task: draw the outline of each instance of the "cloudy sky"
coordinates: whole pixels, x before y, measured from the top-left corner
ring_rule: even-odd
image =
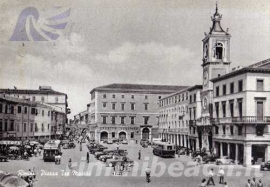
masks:
[[[86,104],[90,102],[90,90],[95,87],[113,83],[168,84],[173,85],[193,85],[202,83],[202,41],[204,32],[208,32],[212,23],[210,17],[214,14],[216,1],[188,0],[83,0],[78,1],[70,0],[49,0],[45,1],[27,0],[0,0],[0,88],[11,88],[15,86],[19,89],[37,89],[41,85],[49,85],[55,90],[67,93],[69,105],[72,111],[70,118],[75,114],[86,109]],[[264,0],[248,1],[244,0],[219,0],[219,12],[223,14],[222,25],[223,29],[229,28],[229,32],[232,36],[231,41],[231,67],[247,65],[270,58],[270,0]],[[10,41],[20,14],[26,7],[34,7],[39,13],[39,18],[34,22],[34,26],[37,30],[46,24],[49,18],[70,9],[70,16],[58,22],[68,22],[64,30],[50,30],[61,35],[58,39],[45,41]],[[36,20],[30,16],[25,19],[29,19]],[[26,29],[31,27],[26,23]]]

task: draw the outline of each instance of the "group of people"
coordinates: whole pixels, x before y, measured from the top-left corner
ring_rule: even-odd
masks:
[[[253,178],[253,180],[249,179],[248,180],[245,187],[263,187],[263,184],[261,178],[257,183],[256,178]]]

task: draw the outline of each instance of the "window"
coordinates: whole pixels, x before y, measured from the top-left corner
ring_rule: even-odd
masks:
[[[145,103],[144,105],[144,109],[147,110],[148,110],[148,103]]]
[[[233,94],[234,92],[234,83],[232,83],[234,82],[230,83],[230,93]]]
[[[216,59],[221,59],[219,60],[223,59],[223,44],[221,43],[216,43],[215,46],[215,50],[214,57],[216,57]]]
[[[238,105],[239,117],[242,118],[242,101],[238,101]]]
[[[215,126],[215,134],[219,134],[219,127],[217,126]]]
[[[216,89],[216,95],[218,98],[219,94],[219,86],[217,86]]]
[[[106,124],[107,122],[107,117],[105,116],[101,117],[103,118],[103,124]]]
[[[125,103],[121,103],[121,110],[125,110]]]
[[[148,99],[148,95],[145,95],[145,99]]]
[[[231,135],[234,135],[234,126],[230,126],[230,131]]]
[[[135,117],[133,116],[130,117],[131,121],[131,124],[134,124],[135,122]]]
[[[103,108],[106,108],[107,107],[107,103],[105,102],[103,102]]]
[[[238,83],[238,92],[242,92],[243,90],[243,80],[239,80]]]
[[[8,120],[5,120],[5,122],[4,131],[8,131]]]
[[[264,83],[263,79],[257,79],[257,91],[261,91],[265,90],[263,89],[264,85]]]
[[[147,125],[149,120],[149,117],[147,116],[142,117],[144,118],[144,124]]]
[[[238,135],[242,135],[242,126],[238,126]]]
[[[3,130],[3,123],[1,119],[0,121],[0,132],[4,131]]]
[[[224,84],[223,87],[223,92],[222,90],[224,96],[225,94],[226,96],[226,84]]]
[[[120,96],[123,98],[124,98],[124,95]]]
[[[3,106],[4,105],[0,104],[0,113],[3,113]]]
[[[226,115],[226,102],[222,102],[222,110],[223,116],[225,119]]]
[[[112,124],[115,124],[115,118],[117,117],[113,116],[112,115],[111,120]]]
[[[21,113],[21,106],[18,106],[18,113]]]
[[[10,123],[10,129],[8,130],[13,131],[15,130],[14,127],[14,120],[11,120]]]
[[[43,103],[44,101],[44,97],[42,95],[41,100]]]
[[[115,132],[112,132],[112,138],[115,138]]]
[[[192,98],[191,94],[189,98],[190,102],[191,104],[192,102]]]
[[[27,114],[27,107],[24,107],[24,114]]]
[[[48,111],[48,118],[50,115],[50,111]]]
[[[230,102],[230,109],[231,117],[234,117],[234,103],[232,102]]]
[[[30,132],[33,132],[33,123],[31,123],[30,130]]]
[[[131,95],[131,99],[134,99],[134,95]]]
[[[116,106],[115,108],[116,104],[114,103],[112,103],[112,110],[115,110]]]
[[[226,135],[226,126],[223,126],[223,135]]]
[[[115,98],[115,94],[114,95],[113,93],[112,98]]]
[[[259,136],[263,136],[264,132],[264,125],[257,125],[256,128],[256,135]]]
[[[219,103],[217,103],[219,102],[215,103],[216,115],[217,120],[219,117]]]
[[[134,136],[134,132],[131,132],[130,138],[132,138],[133,140]]]
[[[5,105],[5,114],[8,114],[8,105]]]
[[[14,114],[14,106],[11,106],[10,109],[10,113],[13,114]]]
[[[131,110],[135,110],[135,103],[131,103]]]
[[[58,97],[55,97],[55,102],[58,103]]]
[[[48,132],[50,128],[50,124],[48,124],[47,126]]]
[[[33,96],[32,99],[32,101],[35,101],[35,96]]]
[[[42,129],[41,129],[43,133],[44,131],[44,124],[42,124]]]
[[[196,101],[196,94],[193,95],[194,101],[195,103]]]
[[[119,117],[121,118],[121,124],[125,124],[125,117],[123,116]]]
[[[36,122],[35,125],[35,132],[38,132],[38,127]]]
[[[34,115],[36,110],[35,108],[31,108],[31,114]]]
[[[42,116],[44,116],[44,110],[42,110]]]
[[[23,130],[25,133],[26,131],[26,123],[24,123]]]
[[[106,99],[106,94],[103,94],[103,98]]]

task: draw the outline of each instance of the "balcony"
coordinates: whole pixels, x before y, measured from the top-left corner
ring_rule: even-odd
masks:
[[[233,117],[232,120],[233,123],[270,123],[270,116],[265,116],[263,117],[259,116],[261,117],[255,116],[243,116],[241,117]]]
[[[270,116],[259,117],[255,116],[244,116],[240,117],[234,117],[218,118],[211,118],[210,120],[211,124],[220,124],[237,123],[270,123]]]
[[[196,120],[189,120],[189,125],[191,126],[195,126],[196,124]]]

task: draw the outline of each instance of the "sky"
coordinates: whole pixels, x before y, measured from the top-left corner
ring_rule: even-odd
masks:
[[[189,86],[196,84],[202,84],[202,38],[212,25],[211,17],[215,11],[216,1],[188,0],[84,0],[77,1],[71,0],[49,0],[45,1],[29,0],[0,0],[0,88],[11,88],[15,86],[19,89],[36,89],[40,86],[51,86],[54,90],[66,93],[71,111],[69,118],[82,111],[86,110],[86,106],[90,101],[90,92],[93,88],[107,84],[118,83],[182,85]],[[270,58],[270,0],[249,1],[245,0],[218,0],[219,13],[223,15],[221,23],[224,30],[228,28],[231,35],[231,68],[238,66],[246,66]],[[49,31],[60,35],[56,40],[45,36],[46,41],[38,41],[32,35],[28,35],[29,41],[14,41],[11,37],[16,30],[21,12],[27,7],[32,7],[38,11],[38,18],[31,15],[25,18],[26,22],[25,27],[28,33],[31,29],[29,22],[33,21],[33,27],[40,33],[40,29],[45,27]],[[51,17],[59,15],[70,9],[70,15],[57,20],[50,20]],[[53,29],[45,26],[49,24],[59,24],[67,23],[64,29]]]

